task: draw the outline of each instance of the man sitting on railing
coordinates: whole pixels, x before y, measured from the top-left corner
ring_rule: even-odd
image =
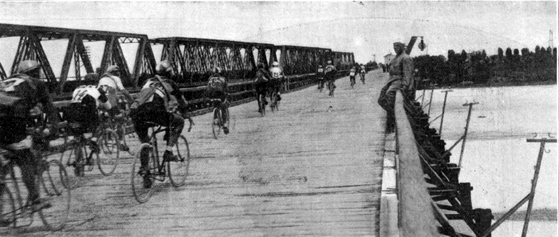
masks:
[[[227,126],[228,111],[229,103],[227,89],[228,85],[227,80],[221,73],[221,69],[219,67],[215,67],[214,72],[209,78],[207,88],[205,92],[205,96],[212,100],[217,100],[220,102],[215,105],[220,108],[223,122],[221,125],[225,134],[229,134],[229,130]]]
[[[170,62],[166,60],[157,65],[156,76],[147,80],[131,107],[130,115],[134,124],[134,127],[141,143],[148,143],[149,139],[148,130],[152,123],[168,127],[168,130],[165,136],[167,146],[163,156],[164,160],[175,160],[178,158],[172,154],[172,150],[184,128],[184,117],[191,121],[191,118],[187,116],[187,103],[177,84],[170,79],[172,75],[172,68]],[[141,172],[145,169],[149,160],[149,150],[142,150],[141,159]],[[146,176],[147,180],[150,177]],[[182,114],[180,116],[177,112]]]
[[[394,42],[394,49],[397,55],[392,60],[389,65],[389,75],[390,75],[388,83],[382,88],[378,101],[382,108],[387,111],[387,132],[393,132],[394,130],[395,122],[394,107],[396,91],[399,90],[407,91],[412,89],[413,83],[413,61],[405,52],[405,44],[398,42]]]
[[[40,199],[39,191],[36,182],[36,176],[38,173],[38,168],[41,157],[34,152],[38,140],[34,139],[28,135],[27,126],[36,119],[40,120],[44,112],[48,118],[48,122],[52,125],[51,129],[44,129],[41,135],[50,136],[57,134],[59,117],[51,101],[47,87],[43,81],[39,80],[40,72],[41,68],[38,62],[33,60],[26,60],[19,63],[17,70],[18,74],[14,75],[7,79],[0,82],[0,148],[12,152],[4,158],[11,159],[20,167],[23,181],[28,190],[28,202],[34,210],[48,207],[49,203]],[[0,178],[3,179],[6,174],[2,162],[0,162]],[[5,221],[0,219],[0,226],[5,226],[11,224]],[[3,185],[0,185],[0,198],[3,193]]]

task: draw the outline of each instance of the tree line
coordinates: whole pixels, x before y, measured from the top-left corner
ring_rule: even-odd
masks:
[[[436,56],[424,55],[413,58],[416,71],[416,76],[422,79],[430,79],[431,82],[441,86],[452,86],[474,84],[488,85],[505,84],[532,84],[544,82],[556,82],[557,68],[557,48],[548,48],[537,46],[533,52],[526,48],[520,49],[522,50],[507,48],[504,52],[502,48],[498,48],[498,54],[488,56],[484,50],[467,53],[463,49],[459,54],[453,50],[449,50],[446,58],[442,55]]]

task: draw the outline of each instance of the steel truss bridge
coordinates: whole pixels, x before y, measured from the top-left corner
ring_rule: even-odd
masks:
[[[179,84],[194,110],[205,108],[202,91],[213,66],[220,67],[231,83],[233,102],[253,98],[252,86],[250,82],[253,78],[258,64],[263,63],[267,69],[275,60],[280,63],[288,80],[285,90],[290,90],[311,84],[315,81],[315,72],[319,64],[325,65],[327,60],[332,60],[342,76],[355,62],[352,52],[338,52],[325,48],[310,47],[197,38],[171,37],[150,39],[147,35],[129,33],[7,24],[0,24],[0,46],[5,53],[13,49],[5,46],[3,42],[19,38],[13,59],[8,72],[0,62],[0,79],[4,79],[16,73],[19,62],[30,59],[37,60],[41,65],[42,71],[41,78],[46,82],[53,97],[59,106],[69,99],[73,90],[80,85],[96,83],[96,79],[101,76],[109,65],[118,65],[124,86],[133,92],[138,91],[143,82],[154,75],[156,63],[156,54],[160,56],[159,60],[168,60],[172,63],[175,79]],[[56,55],[64,55],[60,63],[52,62]],[[135,52],[132,56],[130,52]]]

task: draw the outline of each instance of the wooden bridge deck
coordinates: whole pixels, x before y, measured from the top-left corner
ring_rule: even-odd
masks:
[[[378,232],[384,138],[384,124],[385,114],[376,101],[384,80],[382,73],[375,71],[367,74],[366,85],[359,82],[354,89],[350,89],[348,76],[338,80],[335,98],[329,97],[326,91],[319,93],[315,86],[284,95],[279,111],[262,117],[257,112],[256,101],[231,108],[231,133],[216,140],[212,138],[209,114],[193,118],[196,124],[191,133],[183,132],[190,142],[191,154],[193,159],[186,185],[175,190],[168,182],[156,183],[155,193],[146,204],[138,204],[132,195],[130,185],[130,170],[132,159],[127,153],[113,176],[103,177],[96,169],[86,174],[81,187],[73,191],[71,216],[66,228],[59,232],[51,233],[31,228],[0,230],[1,235],[60,236],[376,236]],[[132,140],[132,150],[138,147],[138,141]]]

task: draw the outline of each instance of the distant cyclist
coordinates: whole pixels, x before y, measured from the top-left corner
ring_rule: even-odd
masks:
[[[34,120],[42,118],[43,112],[47,115],[48,120],[52,127],[43,130],[42,135],[48,136],[56,134],[59,120],[57,112],[51,101],[47,87],[43,81],[39,80],[41,67],[37,61],[31,60],[24,60],[19,63],[17,69],[17,74],[5,80],[0,82],[0,148],[11,152],[3,156],[7,159],[12,159],[20,168],[23,181],[28,190],[28,203],[32,205],[32,209],[36,210],[50,206],[45,199],[41,201],[36,180],[36,176],[39,172],[38,167],[42,158],[35,151],[36,146],[39,142],[46,143],[45,140],[33,138],[27,134],[27,125],[34,126]],[[7,173],[3,162],[0,162],[0,175],[3,179]],[[0,226],[5,226],[11,224],[4,220],[0,220]],[[0,185],[0,197],[2,196],[4,185]],[[2,208],[2,203],[0,203],[0,211]]]
[[[160,63],[157,67],[156,76],[147,80],[131,106],[131,116],[135,130],[141,143],[145,143],[149,142],[148,128],[154,124],[164,126],[168,128],[165,138],[167,146],[162,159],[169,161],[178,159],[173,155],[172,150],[176,143],[184,127],[184,120],[183,116],[191,121],[191,118],[186,115],[187,106],[186,101],[179,89],[178,85],[170,79],[172,75],[172,70],[170,62],[166,60]],[[141,167],[140,172],[147,172],[146,168],[149,160],[149,150],[142,150],[141,159]],[[151,181],[147,175],[144,178],[144,185],[147,187],[151,186]]]
[[[336,87],[334,83],[335,79],[335,75],[337,71],[334,65],[332,65],[332,61],[330,60],[328,60],[328,64],[325,69],[325,80],[327,81],[328,85],[328,87],[332,86],[332,87],[329,94],[330,96],[334,96],[333,95],[334,90]]]
[[[227,78],[222,75],[220,67],[216,67],[213,74],[209,77],[208,82],[207,88],[205,92],[205,96],[211,99],[216,99],[220,100],[220,104],[215,105],[220,108],[222,116],[222,121],[228,121],[228,108],[230,103],[228,99],[229,95],[228,96],[227,89],[228,85],[227,82]],[[223,122],[221,125],[225,134],[229,134],[229,130],[226,122]]]
[[[272,66],[269,71],[271,75],[271,79],[268,84],[268,86],[270,90],[270,101],[274,101],[273,98],[274,94],[277,94],[277,101],[281,101],[281,97],[280,93],[282,82],[283,84],[284,76],[283,71],[278,62],[273,62]]]
[[[350,83],[353,89],[353,85],[355,84],[355,78],[357,71],[356,67],[354,66],[350,69],[349,73],[350,81]]]
[[[318,88],[321,92],[322,91],[324,84],[324,67],[323,69],[322,65],[319,65],[317,71],[317,73],[316,74],[319,81]]]
[[[366,71],[364,65],[361,65],[360,74],[361,80],[364,85],[365,83],[365,79]]]
[[[256,95],[258,103],[258,112],[262,112],[261,104],[259,100],[261,94],[262,96],[263,94],[262,99],[264,100],[264,104],[267,105],[268,103],[266,100],[266,95],[267,91],[268,83],[271,78],[271,77],[268,72],[264,69],[264,65],[263,63],[259,63],[257,67],[258,67],[258,69],[255,76],[254,83],[254,87],[256,91]]]
[[[118,96],[117,92],[121,92],[128,101],[128,104],[131,104],[134,100],[133,98],[124,86],[120,77],[120,72],[119,67],[115,65],[110,65],[107,69],[105,73],[101,77],[97,86],[108,92],[107,94],[109,101],[111,105],[111,114],[112,116],[120,114],[120,111],[118,103]]]

